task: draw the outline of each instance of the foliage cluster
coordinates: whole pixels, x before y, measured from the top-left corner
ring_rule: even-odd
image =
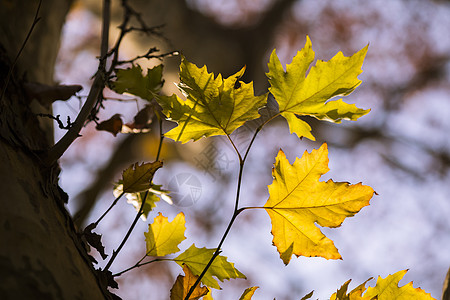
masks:
[[[98,129],[109,131],[115,135],[120,131],[135,132],[143,131],[154,116],[160,122],[160,142],[155,162],[135,164],[124,171],[122,178],[115,186],[116,198],[109,210],[85,231],[87,237],[96,237],[90,244],[102,252],[103,248],[98,236],[92,230],[124,194],[138,211],[135,219],[122,243],[113,254],[102,272],[113,282],[113,278],[139,267],[158,261],[173,261],[181,267],[184,274],[177,277],[170,293],[170,299],[212,299],[210,288],[220,289],[219,281],[235,278],[247,278],[222,253],[222,246],[235,220],[242,212],[257,209],[266,210],[272,222],[273,244],[276,248],[282,261],[287,265],[293,256],[320,257],[328,259],[342,259],[332,240],[321,232],[320,227],[338,228],[347,217],[352,217],[365,207],[375,193],[373,189],[360,183],[352,184],[346,182],[320,181],[321,176],[328,172],[328,147],[326,143],[310,153],[306,151],[291,164],[281,149],[276,157],[272,171],[273,183],[268,186],[269,196],[265,204],[257,207],[242,207],[239,202],[245,163],[254,142],[261,129],[274,119],[281,116],[288,122],[290,132],[301,138],[315,139],[310,126],[300,117],[307,116],[339,124],[343,120],[355,120],[371,111],[359,108],[334,97],[350,95],[361,82],[358,78],[368,47],[362,49],[350,57],[346,57],[340,52],[327,62],[319,60],[311,67],[315,57],[311,42],[307,36],[305,45],[284,68],[274,49],[270,57],[267,76],[270,86],[268,93],[255,96],[252,82],[246,83],[239,80],[245,72],[245,67],[227,78],[208,72],[206,66],[200,68],[181,56],[179,89],[184,98],[175,94],[170,96],[161,95],[163,64],[146,70],[145,75],[139,65],[133,63],[128,69],[116,69],[109,84],[115,92],[132,94],[148,102],[143,119],[143,110],[136,115],[134,124],[124,131],[120,116],[116,115],[98,125]],[[193,244],[181,254],[178,245],[185,240],[185,215],[181,211],[171,222],[159,212],[145,234],[146,253],[134,266],[115,274],[110,273],[109,268],[140,217],[145,220],[160,198],[170,202],[170,192],[153,183],[153,176],[163,165],[160,156],[161,146],[165,137],[184,143],[219,135],[225,136],[235,151],[239,161],[239,167],[234,210],[227,227],[217,247],[213,249],[200,248]],[[407,271],[400,271],[383,279],[379,277],[375,287],[365,287],[367,281],[347,293],[349,280],[330,299],[432,299],[430,295],[418,288],[413,288],[411,283],[399,288],[398,283]],[[262,119],[261,125],[254,131],[251,141],[244,152],[239,152],[230,134],[247,122],[258,118]],[[273,97],[278,105],[278,111],[266,119],[260,112],[267,104],[268,97]],[[239,299],[251,299],[258,287],[248,287]],[[176,122],[176,127],[162,134],[162,124],[167,121]],[[312,292],[301,299],[312,298]]]

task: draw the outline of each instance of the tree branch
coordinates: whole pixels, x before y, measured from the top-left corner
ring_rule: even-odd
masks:
[[[442,296],[442,300],[450,300],[450,267],[449,269],[446,276],[443,287]]]
[[[101,94],[106,82],[107,78],[105,78],[106,71],[105,69],[108,50],[110,20],[111,0],[104,0],[103,11],[103,16],[102,35],[99,67],[87,99],[76,119],[72,127],[67,132],[46,154],[46,156],[43,160],[44,164],[48,166],[56,162],[63,154],[79,135],[80,131],[91,112],[91,111]]]

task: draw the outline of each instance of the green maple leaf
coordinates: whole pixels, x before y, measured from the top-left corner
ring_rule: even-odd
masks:
[[[158,94],[162,87],[163,83],[162,77],[163,65],[159,65],[147,70],[147,75],[145,76],[143,75],[141,67],[138,65],[134,65],[128,69],[120,69],[116,71],[117,79],[113,83],[113,90],[119,93],[124,93],[126,92],[137,96],[143,99],[150,101]]]
[[[349,94],[362,82],[356,77],[362,72],[361,67],[368,48],[367,46],[350,57],[345,57],[340,51],[328,62],[319,60],[310,70],[308,76],[305,75],[314,58],[314,53],[309,37],[307,37],[305,47],[293,58],[292,63],[287,65],[285,71],[274,49],[271,55],[268,65],[270,71],[266,74],[269,79],[270,85],[269,91],[272,93],[279,105],[280,114],[288,121],[291,133],[295,133],[300,137],[306,137],[315,141],[309,125],[296,116],[308,115],[323,120],[339,123],[343,120],[355,120],[371,111],[358,108],[353,104],[348,104],[340,100],[327,101],[335,96],[344,96]]]
[[[272,173],[274,178],[273,183],[268,187],[270,196],[264,207],[270,216],[272,223],[273,244],[276,246],[281,258],[285,264],[288,264],[293,253],[297,256],[319,256],[329,259],[340,259],[341,257],[332,241],[324,235],[316,225],[317,224],[323,227],[337,227],[341,225],[345,218],[353,216],[363,207],[369,205],[369,201],[374,193],[372,188],[361,184],[351,185],[347,182],[319,181],[320,177],[328,171],[328,152],[327,145],[323,144],[320,148],[309,153],[305,151],[303,156],[291,165],[283,152],[279,151]]]
[[[123,172],[123,180],[122,178],[123,186],[123,192],[128,193],[135,193],[145,191],[151,188],[152,186],[151,182],[154,174],[164,163],[157,161],[152,163],[144,163],[140,165],[136,163],[132,165]]]
[[[390,275],[385,278],[378,277],[377,282],[375,287],[369,287],[363,295],[364,299],[392,300],[405,300],[409,299],[422,300],[429,300],[433,299],[430,294],[419,288],[414,288],[412,282],[409,283],[401,287],[397,286],[399,282],[407,272],[407,270],[403,270],[391,275]]]
[[[168,254],[175,253],[179,251],[178,245],[187,238],[184,236],[185,230],[185,218],[183,213],[179,213],[171,222],[160,213],[149,226],[148,232],[144,233],[146,242],[146,255],[151,256],[164,256]]]
[[[236,82],[243,75],[245,68],[224,80],[219,73],[216,78],[213,73],[208,73],[206,66],[200,68],[189,62],[183,56],[180,67],[180,81],[179,88],[187,98],[183,100],[176,95],[159,97],[158,102],[162,106],[164,114],[170,119],[177,122],[178,126],[167,132],[165,136],[184,143],[192,139],[195,141],[203,137],[219,135],[228,135],[248,121],[259,117],[258,110],[266,104],[268,95],[254,96],[253,83],[247,83],[239,82],[240,86],[236,88]]]
[[[214,276],[218,279],[223,282],[224,279],[237,278],[246,278],[244,274],[243,274],[235,268],[233,263],[228,262],[226,257],[219,255],[215,259],[201,280],[206,286],[218,289],[220,289],[218,282],[212,277]],[[173,260],[181,266],[185,263],[187,265],[194,275],[199,276],[208,263],[216,249],[198,248],[193,243],[193,245]]]

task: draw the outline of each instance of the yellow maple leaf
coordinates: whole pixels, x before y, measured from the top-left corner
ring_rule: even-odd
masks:
[[[367,280],[351,291],[351,292],[347,294],[347,292],[348,286],[351,281],[351,279],[344,283],[339,290],[331,295],[330,300],[372,300],[372,298],[367,297],[363,297],[362,294],[366,291],[366,287],[365,286],[367,282],[373,279],[372,277]]]
[[[240,300],[251,300],[256,290],[256,289],[260,288],[257,286],[252,286],[254,287],[247,288],[243,293],[239,299]]]
[[[204,300],[214,300],[213,296],[212,298],[212,293],[211,289],[207,287],[207,288],[209,292],[201,299]]]
[[[171,290],[170,296],[170,300],[184,300],[188,293],[190,289],[196,281],[198,277],[193,274],[187,265],[183,265],[183,270],[186,276],[179,275],[176,280]],[[210,293],[210,292],[206,286],[201,286],[199,283],[195,288],[192,294],[190,295],[189,300],[195,300]]]
[[[348,104],[341,99],[335,100],[329,100],[337,96],[345,96],[351,93],[361,82],[357,77],[362,71],[361,67],[368,49],[367,46],[350,57],[345,57],[340,51],[331,60],[327,61],[318,60],[315,66],[311,67],[309,73],[306,74],[315,56],[311,41],[307,35],[305,46],[293,59],[291,64],[287,64],[285,71],[274,49],[268,64],[269,72],[266,74],[270,83],[270,91],[279,105],[280,114],[287,120],[291,133],[295,133],[300,137],[316,140],[311,133],[311,127],[297,116],[307,115],[322,120],[339,123],[343,120],[355,120],[371,111],[358,108],[353,104]]]
[[[268,187],[270,196],[264,207],[270,216],[272,223],[273,244],[276,246],[281,258],[285,264],[289,264],[292,254],[311,257],[318,256],[328,259],[340,259],[341,257],[332,240],[326,237],[315,224],[325,227],[339,227],[346,217],[351,217],[360,211],[362,207],[367,206],[374,192],[371,187],[360,184],[351,185],[346,182],[334,182],[330,179],[326,182],[319,181],[320,177],[328,171],[328,146],[324,143],[320,148],[309,153],[307,151],[291,165],[281,149],[278,154],[272,172],[274,179],[273,183]]]
[[[364,294],[364,299],[368,298],[369,299],[375,298],[379,300],[407,300],[411,299],[420,300],[429,300],[433,299],[430,294],[419,288],[414,288],[412,282],[409,283],[401,287],[397,286],[399,282],[407,272],[407,270],[402,270],[390,275],[383,279],[379,276],[375,287],[369,287]]]
[[[148,256],[164,256],[168,254],[174,253],[179,251],[178,245],[187,237],[184,236],[185,228],[185,219],[184,215],[181,211],[174,219],[171,223],[166,216],[165,218],[161,213],[155,218],[153,223],[149,225],[149,229],[148,232],[144,233],[146,241],[147,253]]]

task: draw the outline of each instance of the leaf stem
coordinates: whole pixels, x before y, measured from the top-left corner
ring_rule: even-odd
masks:
[[[95,228],[100,222],[109,212],[117,203],[121,197],[126,193],[122,192],[113,202],[110,206],[99,218],[94,224],[95,224]]]
[[[139,261],[134,265],[122,271],[112,275],[113,277],[117,277],[120,276],[125,273],[132,270],[133,269],[138,268],[145,265],[160,261],[175,261],[172,259],[162,258],[158,258],[142,263],[141,262],[146,256],[145,254],[144,258]]]
[[[252,146],[255,139],[258,134],[262,129],[265,125],[275,118],[280,115],[280,113],[276,113],[265,121],[260,125],[259,125],[255,131],[251,140],[244,155],[243,161],[245,162],[249,153],[250,149]]]
[[[248,146],[244,156],[243,161],[245,161],[246,160],[249,153],[251,147],[257,135],[262,128],[262,126],[265,124],[264,122],[263,125],[261,125],[256,129],[254,134]]]
[[[241,155],[235,144],[232,140],[229,134],[226,133],[226,135],[228,139],[233,147],[235,151],[238,156],[240,164],[243,164],[244,160]]]
[[[113,252],[111,259],[110,259],[105,267],[105,271],[109,269],[111,265],[126,242],[134,228],[136,224],[143,212],[143,208],[147,199],[147,198],[149,191],[147,190],[143,199],[142,202],[141,206],[134,220],[129,229],[118,248],[114,251]]]
[[[159,123],[159,129],[160,139],[159,144],[155,161],[158,161],[161,153],[162,145],[164,138],[162,127],[162,121],[163,121],[161,117],[157,111],[156,114],[156,115],[158,119]]]
[[[272,207],[256,206],[254,207],[243,207],[239,209],[239,212],[241,212],[245,210],[256,209],[265,209],[265,210],[269,209],[273,209],[273,207]]]

